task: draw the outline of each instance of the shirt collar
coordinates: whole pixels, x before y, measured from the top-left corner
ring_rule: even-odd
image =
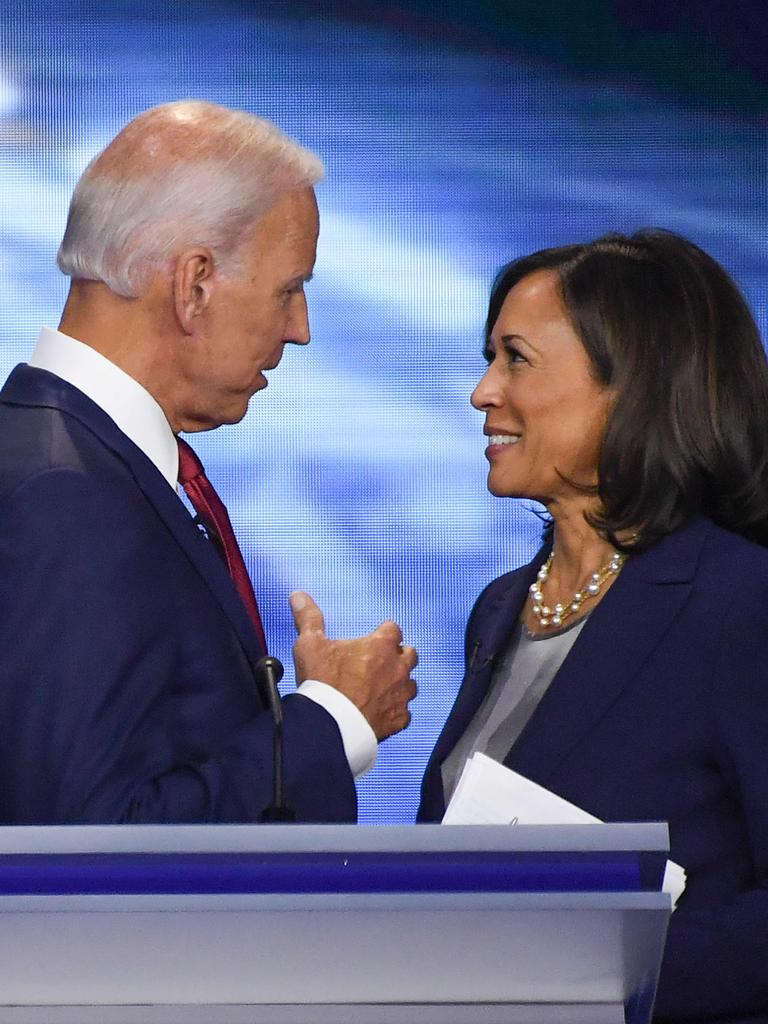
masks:
[[[52,373],[78,389],[109,415],[118,427],[152,462],[174,490],[177,488],[178,468],[178,449],[175,437],[161,407],[145,388],[111,361],[94,349],[54,329],[43,327],[30,360],[29,365]]]

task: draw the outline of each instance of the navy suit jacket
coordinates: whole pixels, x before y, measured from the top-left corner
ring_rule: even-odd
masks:
[[[657,1021],[707,1020],[768,1022],[768,552],[701,518],[628,560],[621,574],[591,615],[531,719],[503,763],[606,821],[667,820],[670,828],[671,857],[687,870],[687,888],[671,920],[655,1011]],[[456,701],[429,762],[423,782],[419,821],[439,821],[444,811],[440,766],[470,722],[488,688],[494,664],[522,610],[528,589],[546,554],[543,550],[531,564],[496,580],[482,593],[471,615],[466,636],[467,671]]]
[[[253,822],[270,801],[272,774],[272,723],[265,694],[259,691],[253,666],[264,653],[223,562],[157,469],[100,408],[72,386],[46,371],[23,365],[14,370],[0,393],[0,823]],[[336,722],[317,704],[297,694],[284,699],[286,799],[303,821],[354,821],[356,814],[355,789]]]

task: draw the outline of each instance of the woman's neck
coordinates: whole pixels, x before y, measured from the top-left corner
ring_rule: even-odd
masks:
[[[545,568],[545,577],[538,580],[539,593],[531,592],[522,618],[531,632],[546,633],[558,628],[569,619],[575,621],[593,609],[605,595],[617,576],[623,560],[616,556],[615,548],[588,523],[581,508],[572,514],[558,514],[554,520],[552,557]],[[541,614],[542,608],[553,610],[560,605],[565,610],[555,616]],[[534,608],[538,603],[538,614]]]
[[[611,543],[601,536],[584,518],[583,513],[571,518],[559,518],[555,520],[553,536],[553,549],[554,556],[548,582],[552,590],[576,591],[590,574],[600,569],[611,557],[615,550]]]

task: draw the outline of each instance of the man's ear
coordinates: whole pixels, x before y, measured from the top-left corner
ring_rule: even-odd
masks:
[[[173,293],[175,312],[179,323],[186,334],[194,333],[197,318],[204,313],[210,300],[213,286],[214,256],[210,249],[203,247],[197,247],[186,251],[179,256],[176,263],[173,281]]]

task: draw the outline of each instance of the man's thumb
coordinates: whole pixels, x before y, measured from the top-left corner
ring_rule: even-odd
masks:
[[[295,625],[299,635],[314,632],[324,633],[325,629],[323,614],[318,606],[306,592],[296,591],[291,594],[289,599]]]

